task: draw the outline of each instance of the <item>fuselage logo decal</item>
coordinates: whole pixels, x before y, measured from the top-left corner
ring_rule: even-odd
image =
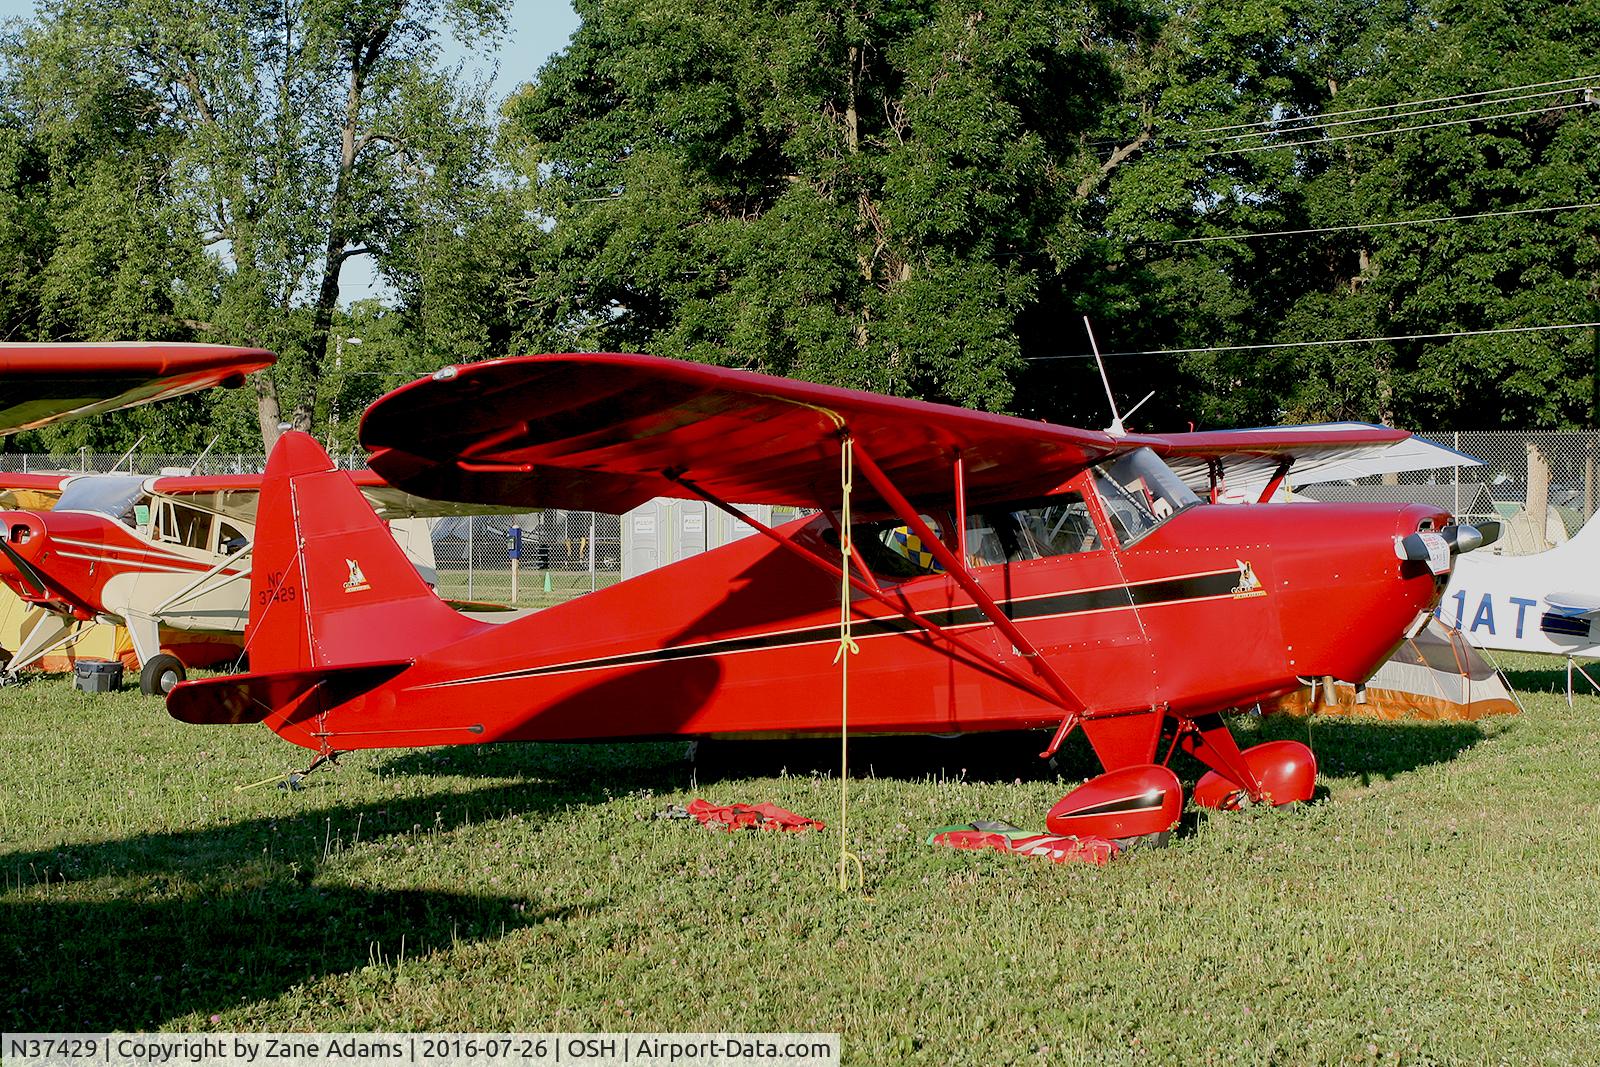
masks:
[[[1234,586],[1231,592],[1235,598],[1243,598],[1265,596],[1266,592],[1261,582],[1254,572],[1252,564],[1245,560],[1236,560],[1238,567],[1238,584]]]
[[[370,589],[370,585],[356,560],[345,559],[349,573],[348,580],[343,584],[344,591],[348,593]]]

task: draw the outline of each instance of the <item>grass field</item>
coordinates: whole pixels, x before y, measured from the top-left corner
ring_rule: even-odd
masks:
[[[6,1029],[841,1030],[847,1063],[1593,1063],[1600,1054],[1600,698],[1529,693],[1525,716],[1479,724],[1241,721],[1242,740],[1313,736],[1327,798],[1301,808],[1188,819],[1173,845],[1098,869],[927,848],[930,828],[985,815],[1032,825],[1093,763],[1076,747],[1057,779],[1028,754],[1037,738],[947,748],[920,762],[863,746],[853,761],[851,836],[866,866],[866,894],[839,895],[832,886],[835,834],[726,834],[649,816],[671,801],[770,801],[831,822],[838,812],[837,778],[806,770],[693,782],[680,745],[513,746],[350,756],[297,791],[245,786],[303,763],[303,754],[258,727],[187,728],[135,693],[88,697],[51,678],[0,693],[0,731],[10,763],[0,785],[0,1019]],[[1529,660],[1515,677],[1525,690],[1558,686],[1561,674]]]

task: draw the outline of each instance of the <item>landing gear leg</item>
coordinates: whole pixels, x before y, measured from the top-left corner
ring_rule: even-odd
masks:
[[[1212,768],[1196,785],[1192,798],[1197,805],[1222,810],[1236,810],[1250,803],[1281,805],[1311,800],[1315,789],[1316,761],[1310,747],[1296,741],[1269,741],[1241,752],[1218,715],[1208,715],[1194,721],[1192,725],[1180,723],[1178,741],[1184,749]]]

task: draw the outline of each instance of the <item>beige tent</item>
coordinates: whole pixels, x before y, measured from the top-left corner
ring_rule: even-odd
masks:
[[[1521,708],[1503,675],[1466,641],[1460,632],[1434,619],[1414,638],[1407,640],[1361,689],[1343,682],[1334,682],[1331,702],[1324,684],[1311,685],[1263,706],[1263,711],[1296,714],[1335,714],[1386,719],[1472,720],[1491,715],[1517,713]]]

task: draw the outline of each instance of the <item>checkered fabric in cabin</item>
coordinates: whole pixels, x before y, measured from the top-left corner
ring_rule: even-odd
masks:
[[[888,541],[889,547],[913,562],[922,569],[930,573],[941,573],[945,569],[934,557],[933,553],[925,548],[919,536],[909,531],[907,526],[898,526],[891,531]]]

